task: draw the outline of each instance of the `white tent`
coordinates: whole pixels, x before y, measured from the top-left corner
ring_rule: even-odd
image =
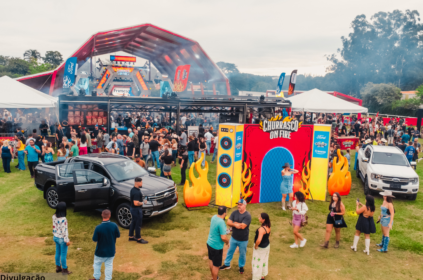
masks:
[[[292,103],[292,110],[295,111],[315,112],[326,113],[367,113],[368,109],[364,107],[355,104],[333,96],[327,93],[317,89],[313,89],[302,93],[301,94],[286,98]]]
[[[52,108],[56,107],[57,102],[58,98],[50,96],[40,91],[34,89],[26,85],[7,76],[0,77],[0,108]]]

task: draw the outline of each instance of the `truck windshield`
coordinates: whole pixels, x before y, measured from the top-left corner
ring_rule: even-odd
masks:
[[[400,166],[409,166],[408,160],[407,160],[405,156],[401,154],[391,153],[374,152],[373,155],[372,163],[375,164],[393,165]]]
[[[117,181],[121,181],[133,179],[137,177],[140,177],[148,174],[147,171],[133,161],[127,160],[128,161],[124,161],[113,164],[107,165],[105,166],[106,168],[109,172]]]

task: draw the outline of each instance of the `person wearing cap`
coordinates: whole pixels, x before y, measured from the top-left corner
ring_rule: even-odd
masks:
[[[370,234],[376,232],[376,229],[373,217],[375,211],[374,198],[370,195],[366,195],[366,201],[365,205],[359,202],[359,199],[357,199],[356,204],[356,213],[359,214],[359,217],[356,224],[356,230],[353,243],[353,246],[351,246],[351,249],[356,252],[357,250],[357,245],[360,238],[360,234],[363,233],[365,234],[365,249],[363,252],[369,255],[370,251],[369,252],[370,244]]]
[[[251,222],[251,217],[250,213],[246,210],[247,202],[243,199],[239,199],[237,207],[239,209],[232,212],[227,223],[228,226],[232,227],[232,236],[230,240],[229,247],[224,263],[224,265],[220,267],[220,270],[231,269],[230,263],[233,257],[233,255],[237,247],[239,248],[239,258],[238,263],[240,275],[244,273],[244,268],[246,260],[246,256],[249,234],[249,226]]]
[[[293,194],[292,175],[298,173],[298,170],[292,169],[290,169],[290,167],[289,163],[285,163],[281,172],[282,180],[280,187],[280,189],[282,196],[282,210],[286,211],[285,204],[287,195],[289,195],[288,206],[289,208],[291,202],[293,198]]]
[[[219,267],[221,266],[223,254],[223,249],[224,245],[229,243],[228,237],[226,235],[226,226],[224,220],[226,216],[226,206],[219,206],[218,211],[218,215],[213,216],[211,219],[210,229],[207,242],[208,255],[209,261],[209,266],[212,276],[212,280],[217,280],[218,278]]]
[[[140,188],[142,188],[142,177],[135,177],[134,187],[130,190],[130,197],[131,205],[130,210],[132,217],[129,232],[129,241],[135,241],[142,244],[146,244],[149,242],[141,238],[141,230],[143,215],[142,209],[143,201],[143,196]],[[135,236],[133,235],[135,230]]]
[[[377,246],[382,247],[376,251],[383,252],[388,252],[388,246],[390,241],[389,234],[390,230],[392,229],[395,211],[393,204],[393,198],[396,198],[392,195],[392,191],[386,190],[385,191],[380,193],[383,197],[383,203],[381,206],[381,214],[380,219],[381,227],[383,235],[381,243],[377,244]]]

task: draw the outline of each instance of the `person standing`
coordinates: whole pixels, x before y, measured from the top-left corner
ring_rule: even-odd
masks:
[[[135,241],[142,244],[146,244],[149,242],[141,238],[141,230],[143,215],[142,209],[143,201],[143,196],[140,188],[142,188],[142,177],[135,177],[134,187],[131,189],[130,194],[131,206],[130,210],[132,217],[129,232],[129,241]],[[134,230],[135,232],[135,238],[134,235]]]
[[[112,280],[113,265],[113,261],[115,256],[116,250],[116,239],[120,237],[119,227],[114,223],[110,221],[111,213],[108,209],[102,211],[102,217],[103,221],[100,225],[96,226],[92,239],[97,244],[94,256],[94,262],[93,266],[94,270],[94,279],[91,280],[99,280],[101,276],[101,267],[104,262],[105,265],[105,280]]]
[[[392,192],[388,190],[384,190],[386,191],[380,193],[383,197],[383,203],[381,206],[381,213],[380,220],[382,232],[383,233],[382,242],[376,246],[381,247],[381,248],[376,251],[387,253],[385,252],[388,252],[388,247],[390,240],[389,234],[392,229],[395,211],[393,204],[393,198],[395,198],[392,194]]]
[[[41,155],[41,151],[38,146],[36,146],[34,141],[32,138],[29,142],[29,146],[28,144],[25,148],[25,152],[27,155],[28,168],[29,168],[31,176],[31,178],[34,178],[34,173],[35,169],[38,164],[39,160],[38,157],[40,153]]]
[[[226,226],[224,220],[226,216],[226,206],[219,206],[218,211],[218,215],[216,215],[211,218],[210,229],[207,242],[208,255],[209,261],[209,266],[213,280],[217,280],[218,278],[219,267],[222,265],[223,249],[224,245],[229,243],[228,237],[226,235]]]
[[[119,134],[118,133],[116,142],[117,150],[119,155],[124,155],[124,143],[122,139],[122,136]]]
[[[365,234],[365,249],[363,252],[369,255],[370,251],[369,252],[370,244],[370,234],[376,232],[376,229],[373,217],[375,211],[374,198],[368,194],[366,197],[366,202],[364,206],[357,198],[356,205],[356,212],[359,216],[356,226],[356,232],[354,238],[353,246],[351,246],[352,251],[357,251],[357,245],[360,238],[360,234],[363,233]]]
[[[66,157],[67,152],[63,143],[61,143],[60,142],[59,147],[57,151],[57,161],[63,161],[67,158]]]
[[[206,157],[206,152],[208,148],[208,146],[205,142],[204,137],[200,137],[198,141],[199,141],[198,146],[199,144],[199,152],[198,159],[200,159],[203,154],[202,167],[205,167]]]
[[[92,143],[90,134],[88,129],[86,129],[84,130],[87,141],[87,153],[92,153]]]
[[[88,146],[87,142],[87,138],[85,133],[86,132],[82,133],[80,141],[79,150],[79,155],[86,155],[88,153],[87,144]]]
[[[206,140],[207,148],[206,147],[207,151],[207,154],[210,155],[211,141],[213,137],[213,134],[209,132],[211,131],[207,131],[204,136]]]
[[[104,140],[103,131],[101,130],[99,130],[96,137],[98,153],[99,153],[103,152]]]
[[[161,146],[159,142],[157,140],[157,135],[153,135],[153,141],[152,139],[149,143],[149,148],[152,156],[153,162],[153,166],[155,161],[157,164],[157,169],[160,169],[161,165],[160,167],[159,155],[160,155],[158,150]]]
[[[188,150],[189,165],[190,165],[195,162],[195,145],[196,147],[195,139],[193,135],[189,136]]]
[[[141,150],[142,157],[145,163],[147,163],[147,159],[150,152],[150,147],[148,141],[148,137],[145,137],[143,142],[140,146],[140,150]]]
[[[56,147],[59,147],[60,143],[61,143],[64,136],[65,136],[64,133],[63,129],[61,125],[58,125],[58,127],[56,131]]]
[[[43,138],[47,137],[48,133],[48,125],[46,124],[46,120],[42,120],[42,121],[39,127],[41,135],[42,137],[43,135]]]
[[[340,236],[341,228],[345,228],[347,226],[343,217],[345,214],[345,207],[341,200],[341,196],[337,191],[332,195],[329,207],[330,213],[328,214],[326,224],[326,228],[325,243],[320,247],[328,248],[330,236],[333,229],[335,227],[336,238],[336,242],[334,248],[339,248]]]
[[[171,170],[173,162],[174,164],[173,156],[170,154],[168,149],[166,149],[160,158],[161,158],[163,164],[162,169],[163,167],[163,171],[164,177],[165,177],[171,180],[173,180],[171,174]]]
[[[19,170],[24,171],[26,170],[25,165],[25,151],[24,153],[25,147],[24,140],[23,136],[19,137],[15,137],[17,145],[18,163],[18,168]]]
[[[182,129],[182,132],[180,138],[180,145],[186,147],[187,143],[187,137],[186,130],[184,129]]]
[[[68,270],[67,261],[67,255],[68,247],[70,244],[68,228],[68,222],[66,216],[66,202],[59,202],[56,208],[56,213],[52,216],[53,226],[53,236],[54,234],[53,240],[56,245],[55,264],[56,262],[56,273],[60,273],[69,275],[69,274],[73,273]]]
[[[214,151],[213,156],[211,162],[212,163],[214,163],[214,161],[217,155],[218,151],[218,136],[215,132],[214,134],[214,140],[213,138],[214,146]]]
[[[302,226],[302,222],[305,221],[305,216],[308,209],[307,205],[305,203],[305,198],[303,193],[299,191],[298,190],[295,194],[295,200],[291,209],[292,211],[293,209],[293,220],[292,218],[293,231],[295,239],[295,243],[290,246],[292,248],[304,247],[307,241],[307,239],[303,238],[299,231]],[[298,245],[298,240],[301,240],[300,245]]]
[[[75,141],[73,139],[72,141],[72,146],[70,150],[70,155],[71,157],[75,157],[79,156],[79,149]]]
[[[264,279],[265,275],[267,277],[269,264],[270,243],[269,239],[271,231],[271,224],[269,216],[267,213],[261,213],[259,216],[259,220],[261,227],[256,230],[254,247],[253,251],[252,266],[252,279],[255,280]]]
[[[7,173],[11,173],[10,166],[11,159],[13,158],[12,148],[11,148],[9,144],[9,140],[5,140],[4,139],[3,144],[1,147],[1,155],[3,166],[4,172]]]
[[[127,140],[126,148],[125,148],[126,150],[126,154],[129,158],[134,159],[135,155],[135,147],[133,141],[132,143],[132,138],[128,137]]]
[[[220,267],[220,270],[231,269],[230,263],[233,257],[233,254],[238,246],[239,252],[239,258],[238,263],[240,275],[244,273],[244,268],[246,260],[246,256],[249,234],[249,226],[251,222],[251,217],[250,213],[246,210],[247,202],[243,199],[239,199],[237,207],[239,209],[232,212],[227,223],[232,229],[232,236],[230,240],[229,247],[224,263],[224,265]]]
[[[180,153],[181,153],[180,160],[181,177],[181,181],[180,185],[184,185],[186,180],[186,170],[188,166],[188,152],[182,146]]]
[[[55,152],[54,151],[52,147],[52,145],[49,141],[45,149],[46,152],[45,153],[44,159],[46,163],[53,162],[53,156]]]
[[[103,135],[103,139],[104,147],[102,150],[103,153],[105,150],[105,149],[109,143],[110,141],[110,136],[107,132],[106,130]]]
[[[410,163],[412,162],[415,152],[416,154],[416,149],[413,145],[413,142],[409,141],[408,144],[409,145],[405,148],[404,153]]]
[[[298,173],[298,170],[292,169],[290,169],[290,167],[289,163],[285,163],[281,172],[282,177],[282,181],[280,186],[280,190],[282,195],[282,210],[286,211],[285,204],[287,195],[289,195],[288,206],[289,208],[291,202],[293,198],[293,184],[292,175]]]

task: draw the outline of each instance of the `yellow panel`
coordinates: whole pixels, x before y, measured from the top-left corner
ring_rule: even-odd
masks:
[[[237,125],[235,130],[236,132],[234,144],[235,148],[233,176],[233,180],[232,201],[232,207],[233,207],[238,204],[237,203],[241,196],[241,183],[242,165],[243,143],[243,137],[244,125]],[[239,146],[238,148],[236,147]]]
[[[329,158],[329,149],[330,141],[331,125],[314,125],[313,140],[312,158],[311,165],[310,188],[311,195],[314,200],[319,200],[323,201],[326,199],[327,183],[328,168]],[[325,158],[323,158],[316,153],[315,148],[315,143],[325,143],[326,145],[323,150],[321,147],[319,150],[320,151],[326,150]],[[323,134],[318,132],[324,132],[327,138],[328,139],[320,139],[318,136]]]

